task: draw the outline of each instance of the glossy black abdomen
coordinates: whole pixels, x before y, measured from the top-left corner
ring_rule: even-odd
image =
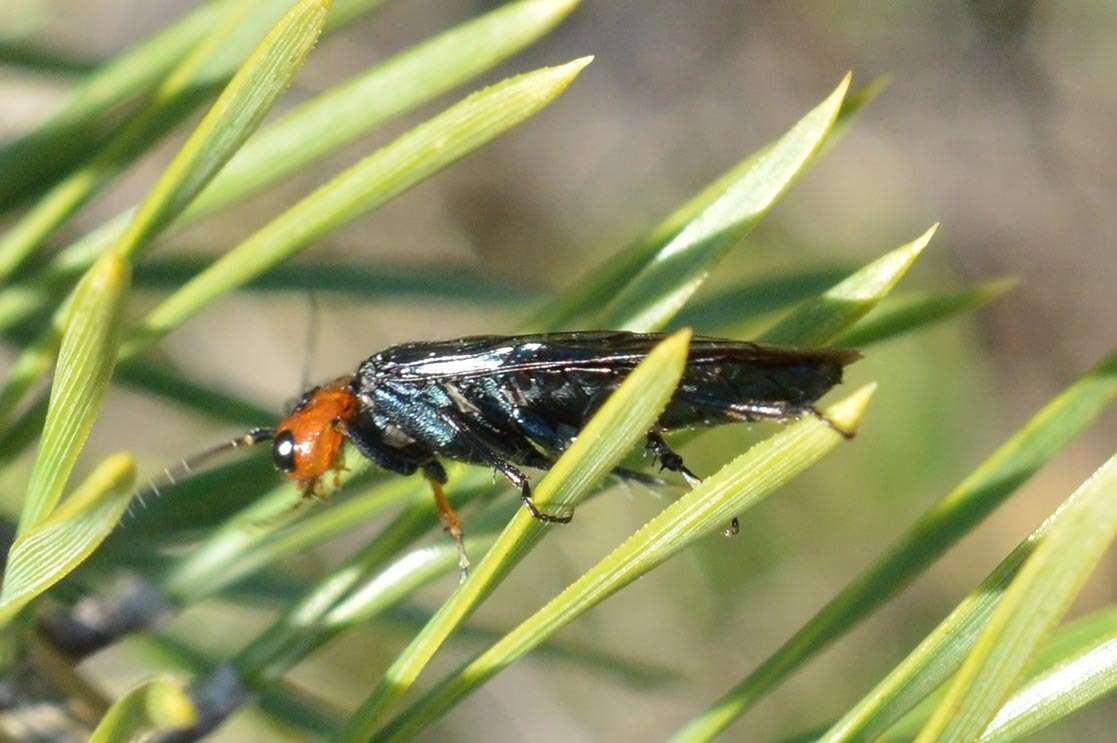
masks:
[[[831,360],[819,360],[811,363],[792,363],[780,366],[730,363],[688,366],[679,385],[659,421],[659,429],[668,430],[768,418],[780,419],[797,415],[841,381],[842,364]],[[579,431],[623,380],[626,373],[570,370],[536,375],[529,378],[510,375],[499,385],[506,401],[504,407],[517,406],[540,418],[552,421],[570,436]]]

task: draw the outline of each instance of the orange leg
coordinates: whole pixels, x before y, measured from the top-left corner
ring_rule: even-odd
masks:
[[[438,510],[445,529],[453,538],[456,542],[459,554],[459,564],[461,571],[461,577],[463,581],[467,575],[470,564],[464,545],[464,534],[460,520],[446,497],[442,484],[434,480],[429,480]]]
[[[326,495],[322,489],[320,483],[319,478],[315,477],[298,481],[298,488],[303,498],[308,499],[313,498],[321,501],[326,499]]]
[[[336,458],[335,462],[332,468],[333,478],[334,490],[340,489],[342,485],[341,474],[349,470],[344,465],[344,457],[339,454]]]

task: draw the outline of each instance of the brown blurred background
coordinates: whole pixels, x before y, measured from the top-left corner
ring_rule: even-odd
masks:
[[[307,253],[304,260],[356,263],[405,272],[473,267],[501,281],[542,293],[567,285],[754,148],[786,129],[852,69],[858,84],[886,74],[893,82],[719,270],[711,288],[811,266],[856,266],[942,222],[942,228],[902,289],[944,289],[1008,275],[1020,278],[1020,287],[979,314],[873,350],[851,381],[879,379],[883,387],[861,437],[749,516],[738,540],[710,540],[619,595],[567,630],[565,635],[680,671],[683,680],[662,689],[633,689],[575,666],[528,660],[502,675],[453,714],[434,735],[447,740],[654,740],[674,729],[750,670],[1036,409],[1113,347],[1117,334],[1117,145],[1117,4],[1110,2],[782,2],[587,0],[561,27],[489,79],[590,53],[597,59],[560,101],[514,132]],[[729,739],[756,740],[792,733],[838,715],[908,651],[982,576],[1113,451],[1117,419],[1111,412],[913,587],[791,681],[733,730]],[[300,296],[253,293],[228,298],[175,333],[163,346],[167,358],[200,380],[224,386],[279,409],[298,387],[307,310]],[[315,378],[339,374],[384,345],[404,340],[513,330],[526,305],[511,291],[509,302],[482,305],[389,298],[372,306],[323,295],[322,344],[311,365]],[[524,564],[479,615],[486,623],[511,625],[538,606],[657,510],[656,497],[636,489],[601,500]],[[102,58],[157,29],[193,5],[179,0],[4,0],[0,34],[34,40],[81,57]],[[494,2],[391,0],[382,11],[320,45],[282,105],[291,105],[435,32],[496,6]],[[148,397],[115,391],[85,460],[129,446],[150,466],[206,444],[224,431]],[[353,160],[459,96],[456,92],[236,210],[184,233],[161,253],[217,254]],[[367,658],[331,648],[298,672],[341,704],[356,703],[407,639],[374,634]],[[68,78],[0,67],[0,138],[20,133],[42,119],[68,90]],[[59,245],[137,200],[181,140],[171,140],[71,223]],[[1040,736],[1040,740],[1107,739],[1117,707],[1106,701]],[[1114,599],[1112,560],[1093,579],[1076,613]],[[697,444],[687,453],[705,473],[724,460],[725,446]],[[725,432],[705,441],[744,442],[750,433]],[[422,605],[435,606],[449,583],[425,593]],[[312,558],[332,562],[350,542]],[[243,622],[218,611],[207,622]]]

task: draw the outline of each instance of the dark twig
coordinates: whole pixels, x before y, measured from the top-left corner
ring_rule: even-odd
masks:
[[[173,613],[174,606],[156,586],[137,576],[121,577],[104,591],[84,597],[67,610],[42,617],[39,627],[42,637],[60,651],[75,659],[85,658],[128,634],[152,628]]]
[[[166,733],[156,738],[157,743],[188,743],[198,740],[222,724],[227,717],[249,702],[255,696],[244,684],[235,668],[230,664],[225,664],[218,667],[207,676],[196,682],[191,688],[190,695],[197,711],[198,721],[193,727]]]

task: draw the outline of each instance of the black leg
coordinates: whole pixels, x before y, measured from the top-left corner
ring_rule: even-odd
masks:
[[[679,473],[686,479],[692,489],[700,484],[700,479],[686,467],[681,456],[672,450],[660,433],[653,431],[647,435],[648,447],[658,459],[662,468]],[[725,536],[730,537],[735,536],[739,533],[740,527],[738,517],[733,517],[729,526],[724,532]]]
[[[488,432],[480,430],[469,420],[449,410],[442,411],[443,419],[461,433],[470,435],[472,449],[472,461],[483,462],[501,474],[520,490],[523,503],[533,517],[542,522],[562,524],[569,523],[573,517],[573,511],[563,515],[553,514],[540,510],[534,502],[530,483],[526,475],[509,459],[516,458],[527,466],[549,467],[550,459],[540,454],[526,438],[516,434],[516,440],[511,439],[503,441],[495,438]]]
[[[649,487],[661,487],[667,484],[662,478],[645,472],[636,471],[621,467],[613,468],[611,475],[623,481],[634,482]]]
[[[523,504],[534,518],[542,522],[562,524],[569,523],[573,517],[573,512],[561,515],[545,512],[539,509],[534,502],[529,480],[521,471],[512,464],[493,456],[489,462],[494,468],[502,474],[515,486],[520,488]]]
[[[528,482],[527,476],[513,464],[496,456],[486,456],[489,465],[508,478],[508,482],[519,488],[519,499],[524,502],[524,506],[529,514],[546,524],[568,524],[574,519],[574,513],[560,515],[541,511],[532,497],[532,484]]]
[[[661,468],[681,474],[692,488],[700,484],[700,479],[686,467],[681,456],[671,449],[660,433],[653,431],[647,434],[647,447],[659,461]]]
[[[658,487],[666,484],[664,480],[651,474],[632,470],[621,467],[617,467],[612,470],[611,475],[623,481],[638,483],[650,487]],[[542,470],[548,470],[557,462],[557,457],[552,457],[539,453],[526,457],[526,461],[520,462],[525,466]]]

